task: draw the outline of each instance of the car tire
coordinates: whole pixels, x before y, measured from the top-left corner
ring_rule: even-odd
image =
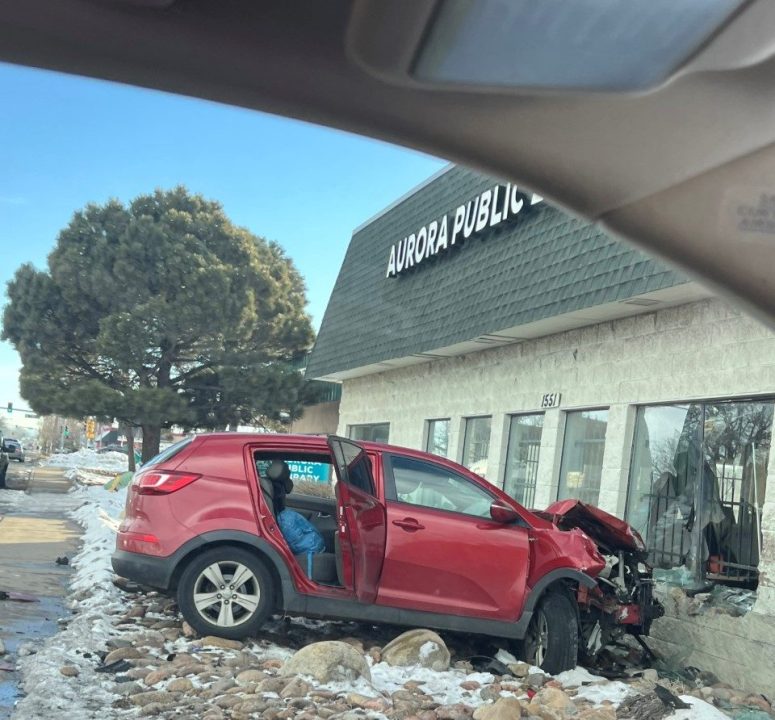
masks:
[[[262,561],[253,552],[232,546],[221,546],[207,551],[194,558],[183,571],[178,586],[177,595],[178,605],[185,619],[197,633],[237,640],[254,636],[273,610],[275,594],[271,575]],[[237,587],[232,586],[231,581],[239,574]]]
[[[540,601],[534,612],[528,627],[527,633],[518,650],[525,661],[540,668],[550,674],[556,674],[573,668],[577,665],[579,648],[579,629],[576,609],[568,595],[558,592],[548,592]]]

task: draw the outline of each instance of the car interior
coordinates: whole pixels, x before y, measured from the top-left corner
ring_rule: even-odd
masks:
[[[325,552],[312,555],[303,554],[295,555],[296,562],[305,574],[314,581],[326,585],[343,586],[341,552],[337,534],[336,499],[329,495],[310,494],[310,482],[302,482],[295,486],[290,468],[294,463],[307,462],[330,465],[330,456],[321,455],[257,452],[255,456],[256,469],[263,499],[271,513],[276,517],[281,508],[288,508],[299,513],[319,531],[325,543]],[[315,488],[311,489],[325,492],[326,488]]]

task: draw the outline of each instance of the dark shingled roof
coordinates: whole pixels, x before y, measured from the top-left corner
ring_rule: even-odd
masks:
[[[391,245],[496,184],[495,180],[461,167],[452,167],[359,229],[353,235],[325,313],[307,369],[307,377],[313,378],[448,346],[508,328],[686,283],[686,277],[603,233],[600,229],[541,202],[515,222],[496,227],[481,237],[474,237],[409,271],[392,278],[385,278]]]

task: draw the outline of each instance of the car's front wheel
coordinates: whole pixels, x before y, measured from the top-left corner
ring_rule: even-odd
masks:
[[[523,659],[532,665],[539,667],[547,673],[554,674],[574,668],[578,659],[579,637],[578,623],[576,610],[568,596],[558,592],[548,592],[541,600],[534,612],[520,649]]]
[[[177,594],[179,607],[185,619],[201,635],[214,635],[231,639],[241,639],[254,635],[272,611],[274,598],[272,578],[262,561],[249,551],[241,548],[222,546],[205,552],[194,559],[185,569],[179,581]]]

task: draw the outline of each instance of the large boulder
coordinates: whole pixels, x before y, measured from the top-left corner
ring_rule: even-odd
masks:
[[[439,635],[429,629],[416,629],[404,633],[393,640],[384,647],[381,655],[382,661],[394,666],[405,666],[418,665],[438,671],[448,670],[450,665],[450,654],[444,642]]]
[[[308,675],[313,677],[319,682],[323,683],[338,680],[356,680],[360,675],[370,681],[371,677],[368,665],[363,655],[350,645],[344,642],[336,641],[323,641],[314,643],[302,648],[286,661],[282,669],[282,675]]]

